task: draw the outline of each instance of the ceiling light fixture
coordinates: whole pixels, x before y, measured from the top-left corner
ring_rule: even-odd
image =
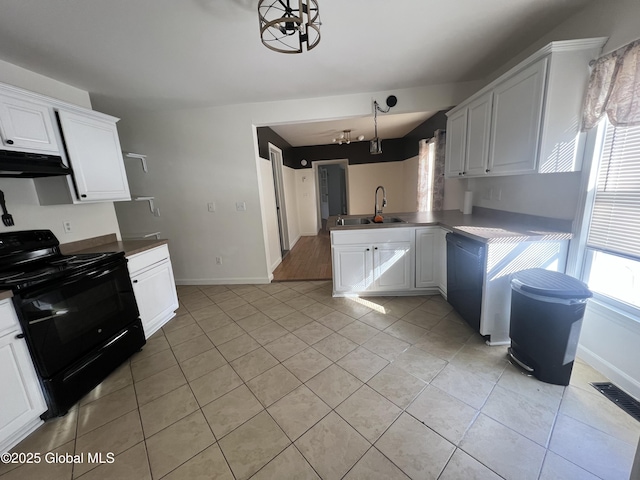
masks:
[[[337,137],[332,139],[333,143],[337,143],[338,145],[342,145],[343,143],[348,144],[350,144],[352,140],[351,137],[351,130],[343,130],[341,134]],[[365,139],[364,135],[359,135],[356,139],[357,141],[361,141]]]
[[[378,111],[385,113],[389,112],[391,108],[397,104],[397,97],[392,95],[386,98],[387,109],[381,108],[376,100],[374,100],[374,138],[370,142],[370,154],[375,155],[382,154],[381,140],[378,136],[377,119],[377,115]]]
[[[317,0],[259,0],[258,7],[261,41],[269,49],[282,53],[302,53],[305,46],[307,52],[317,46],[320,40],[320,21],[318,4]]]

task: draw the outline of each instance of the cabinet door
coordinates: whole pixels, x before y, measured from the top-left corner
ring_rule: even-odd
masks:
[[[50,108],[46,106],[0,95],[0,122],[2,134],[2,143],[7,149],[45,153],[60,154],[59,147],[55,133],[55,129]]]
[[[462,175],[464,170],[465,161],[467,126],[467,108],[453,114],[447,120],[447,137],[445,149],[445,175],[449,177]]]
[[[544,58],[501,83],[494,90],[491,139],[489,161],[489,168],[492,173],[512,174],[521,173],[532,173],[536,171],[544,96],[544,88],[546,79],[547,59]]]
[[[394,243],[377,244],[373,245],[374,279],[374,288],[378,291],[388,291],[407,290],[411,288],[411,242],[398,242]]]
[[[112,122],[59,110],[59,116],[78,194],[80,201],[89,201],[130,200],[130,194],[116,125]]]
[[[150,336],[172,317],[178,306],[178,302],[171,263],[168,259],[142,272],[133,276],[132,281],[134,292],[146,338]]]
[[[491,119],[493,92],[488,93],[470,103],[468,107],[466,158],[464,173],[466,175],[485,175],[488,171],[488,163]]]
[[[367,245],[356,245],[352,246],[337,246],[332,248],[333,264],[334,290],[337,292],[362,292],[373,288],[373,280],[372,257],[371,246]]]
[[[437,280],[436,276],[438,233],[440,227],[416,228],[416,288],[427,288],[437,286]]]
[[[436,277],[437,285],[446,299],[447,291],[447,249],[446,236],[449,232],[443,228],[439,228],[435,239],[437,239],[435,251],[436,259]]]
[[[20,438],[20,431],[25,429],[29,425],[39,421],[39,416],[47,410],[46,404],[24,339],[16,339],[19,329],[10,334],[0,337],[0,385],[2,385],[2,393],[0,397],[0,451],[4,451],[15,443],[12,438]]]

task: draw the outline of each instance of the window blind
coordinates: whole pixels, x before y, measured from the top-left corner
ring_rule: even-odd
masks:
[[[607,124],[601,160],[598,173],[593,211],[587,243],[588,247],[640,260],[640,127],[615,127]]]

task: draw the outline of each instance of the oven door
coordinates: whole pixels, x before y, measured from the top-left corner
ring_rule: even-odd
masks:
[[[125,259],[120,257],[116,262],[96,267],[90,271],[78,274],[34,291],[23,293],[13,299],[33,357],[40,374],[44,378],[49,378],[66,367],[138,318],[138,311]]]

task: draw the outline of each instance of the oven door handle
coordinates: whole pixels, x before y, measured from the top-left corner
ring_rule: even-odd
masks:
[[[29,325],[33,325],[52,319],[65,315],[69,313],[69,309],[63,309],[55,311],[52,315],[51,315],[33,320],[29,321]]]
[[[74,284],[84,280],[91,279],[96,279],[107,275],[112,273],[118,269],[122,267],[122,263],[112,267],[105,270],[97,270],[89,272],[84,274],[80,274],[71,279],[68,280],[62,283],[63,286]]]

